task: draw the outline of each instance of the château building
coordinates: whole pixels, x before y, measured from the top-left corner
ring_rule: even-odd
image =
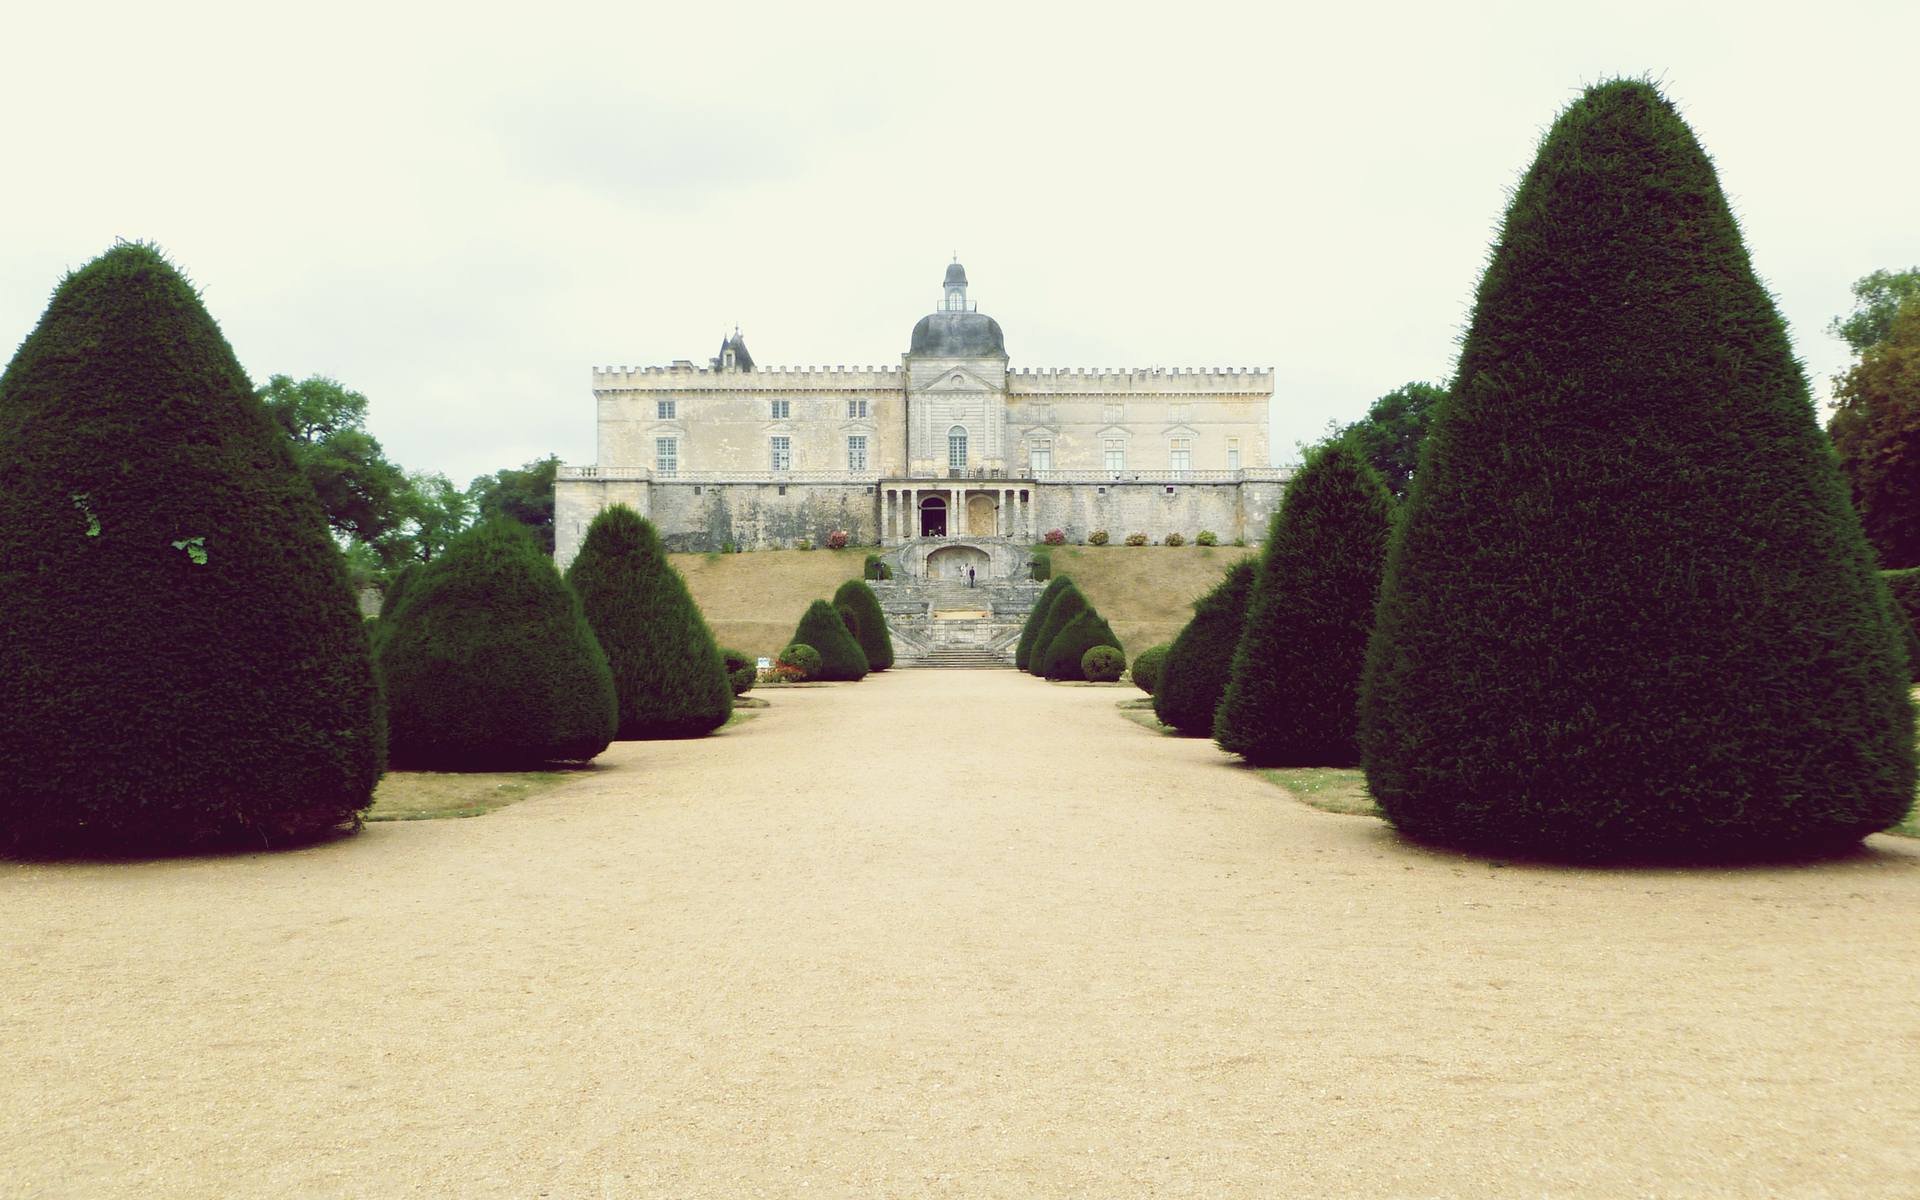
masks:
[[[594,514],[612,503],[624,503],[651,519],[671,550],[784,548],[845,531],[856,545],[993,540],[1020,546],[1059,528],[1074,542],[1102,529],[1116,542],[1135,532],[1157,541],[1211,530],[1223,541],[1261,538],[1287,473],[1269,466],[1268,413],[1273,373],[1263,368],[1012,368],[1000,325],[969,302],[966,271],[957,261],[946,268],[939,308],[918,321],[898,366],[766,367],[756,365],[737,329],[704,367],[683,359],[664,366],[595,368],[592,379],[597,411],[597,462],[560,468],[556,485],[556,556],[563,567],[572,559]]]

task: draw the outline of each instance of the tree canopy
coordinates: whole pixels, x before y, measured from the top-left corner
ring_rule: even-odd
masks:
[[[1833,318],[1827,332],[1846,341],[1857,355],[1887,337],[1896,315],[1904,303],[1920,298],[1920,266],[1899,271],[1877,270],[1855,281],[1851,288],[1856,303],[1853,311],[1845,316]]]
[[[544,553],[551,555],[554,550],[554,487],[559,461],[558,455],[549,455],[515,468],[502,468],[491,475],[476,477],[466,490],[476,519],[481,520],[503,517],[517,522],[530,530]]]
[[[1835,409],[1828,428],[1865,529],[1884,566],[1895,569],[1920,566],[1920,294],[1903,303],[1881,339],[1867,346],[1855,366],[1834,382]]]
[[[1353,447],[1382,478],[1396,500],[1405,500],[1418,462],[1420,447],[1436,404],[1446,395],[1446,389],[1423,382],[1409,382],[1377,399],[1364,419],[1342,428],[1335,437]]]

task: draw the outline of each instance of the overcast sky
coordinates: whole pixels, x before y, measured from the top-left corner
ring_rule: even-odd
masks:
[[[1625,73],[1658,79],[1716,160],[1760,274],[1777,295],[1819,397],[1848,355],[1824,330],[1862,273],[1920,264],[1920,159],[1911,146],[1920,3],[1548,4],[1278,6],[1015,4],[487,6],[209,6],[33,5],[6,18],[0,106],[0,342],[18,344],[60,277],[123,237],[157,242],[191,275],[251,376],[328,374],[371,397],[371,426],[396,462],[467,478],[553,452],[578,464],[594,458],[591,366],[707,359],[737,321],[760,364],[897,364],[915,320],[937,304],[943,266],[958,252],[980,309],[1000,320],[1014,367],[1265,366],[1276,369],[1275,459],[1407,380],[1446,378],[1490,239],[1542,132],[1583,85]]]

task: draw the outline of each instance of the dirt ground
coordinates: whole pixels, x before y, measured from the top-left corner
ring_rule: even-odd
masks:
[[[136,864],[0,865],[0,1196],[623,1197],[1912,1197],[1920,1181],[1920,843],[1878,836],[1850,860],[1802,869],[1624,872],[1505,867],[1406,848],[1378,821],[1309,810],[1201,743],[1161,737],[1117,716],[1115,689],[1054,687],[1015,673],[894,672],[854,686],[766,691],[773,707],[707,741],[620,744],[592,772],[483,818],[377,824],[356,837],[296,852]]]

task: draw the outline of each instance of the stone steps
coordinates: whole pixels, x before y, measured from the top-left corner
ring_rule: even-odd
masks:
[[[900,667],[910,669],[1010,669],[1012,665],[1011,656],[981,647],[939,647],[909,663],[900,663]]]

